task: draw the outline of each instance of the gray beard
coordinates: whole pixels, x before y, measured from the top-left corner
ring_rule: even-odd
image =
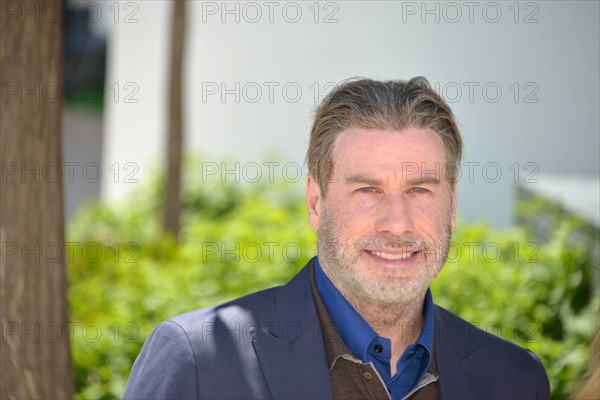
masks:
[[[335,232],[342,232],[325,210],[318,236],[318,249],[319,261],[325,273],[338,289],[351,304],[369,304],[379,308],[402,307],[421,298],[431,282],[441,270],[448,256],[451,231],[449,217],[445,220],[438,234],[440,243],[429,242],[415,234],[400,236],[385,234],[362,238],[353,243],[338,236]],[[411,251],[420,250],[419,254],[422,266],[416,276],[401,280],[402,284],[391,286],[385,282],[368,277],[360,268],[358,261],[361,251],[368,248],[399,248]]]

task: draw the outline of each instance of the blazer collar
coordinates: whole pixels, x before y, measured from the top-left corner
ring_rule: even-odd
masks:
[[[332,392],[325,349],[318,316],[311,291],[310,268],[313,268],[314,258],[287,284],[279,288],[275,296],[275,303],[271,321],[266,321],[261,325],[262,331],[252,343],[273,398],[282,399],[301,398],[332,399]]]
[[[486,347],[477,342],[475,338],[475,327],[452,314],[439,306],[435,306],[435,335],[434,339],[436,360],[440,378],[440,398],[445,399],[479,399],[492,397],[489,391],[489,373],[488,366],[490,361]]]
[[[327,363],[327,359],[318,316],[311,291],[310,270],[313,266],[314,258],[289,282],[277,290],[271,316],[261,326],[262,332],[254,338],[253,344],[272,397],[279,399],[329,399],[333,398]],[[436,362],[440,377],[440,398],[445,399],[473,399],[490,398],[489,383],[490,378],[488,367],[490,361],[487,349],[476,338],[475,327],[438,306],[434,306],[435,330],[434,343]]]

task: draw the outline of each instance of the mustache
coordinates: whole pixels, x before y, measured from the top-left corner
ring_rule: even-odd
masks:
[[[364,237],[356,241],[354,245],[357,250],[365,250],[377,248],[388,248],[399,249],[409,251],[427,250],[433,248],[434,244],[429,242],[418,235],[405,235],[401,236],[386,234]]]

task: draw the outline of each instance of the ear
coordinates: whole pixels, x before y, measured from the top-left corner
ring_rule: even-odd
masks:
[[[451,198],[452,203],[451,218],[450,224],[451,226],[451,233],[453,233],[455,229],[456,225],[456,217],[457,201],[456,197],[457,189],[457,184],[455,181],[453,184]]]
[[[318,231],[320,227],[321,203],[322,198],[321,195],[320,187],[311,174],[308,174],[306,182],[306,200],[308,209],[308,213],[309,221],[311,225],[314,229]]]

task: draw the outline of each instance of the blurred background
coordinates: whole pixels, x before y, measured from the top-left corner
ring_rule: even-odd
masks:
[[[598,325],[598,291],[600,276],[600,7],[597,1],[516,1],[512,2],[370,1],[257,2],[235,1],[77,1],[64,1],[62,129],[61,135],[66,245],[70,335],[76,398],[118,399],[143,341],[158,323],[174,315],[285,282],[315,253],[315,234],[308,227],[302,194],[307,170],[304,161],[314,107],[338,82],[357,75],[376,79],[405,79],[424,75],[453,108],[466,144],[458,187],[459,224],[448,263],[433,287],[436,301],[484,329],[535,351],[542,359],[551,378],[553,398],[565,398],[585,374],[591,339]],[[44,18],[43,5],[37,12]]]
[[[598,85],[597,2],[482,2],[465,5],[459,2],[333,2],[301,3],[211,2],[193,1],[188,4],[183,73],[185,151],[201,152],[210,161],[230,157],[241,162],[268,161],[267,153],[273,149],[283,160],[303,165],[313,107],[337,82],[356,75],[380,79],[405,79],[422,74],[452,105],[467,143],[459,199],[460,214],[471,220],[484,218],[501,227],[515,223],[513,208],[518,185],[533,186],[548,174],[581,181],[582,198],[598,197],[599,107]],[[77,3],[82,15],[67,28],[65,39],[67,55],[65,79],[94,89],[106,76],[105,97],[87,87],[82,101],[103,100],[97,133],[89,136],[95,146],[85,146],[91,154],[83,156],[79,142],[85,143],[82,130],[65,123],[65,138],[65,158],[101,161],[104,170],[115,164],[136,163],[135,177],[143,183],[151,167],[160,163],[165,149],[169,79],[171,2]],[[136,186],[121,179],[100,179],[96,193],[107,199],[118,199]],[[597,207],[592,203],[579,205],[593,216],[598,220]],[[68,203],[68,215],[72,215],[77,203]]]

